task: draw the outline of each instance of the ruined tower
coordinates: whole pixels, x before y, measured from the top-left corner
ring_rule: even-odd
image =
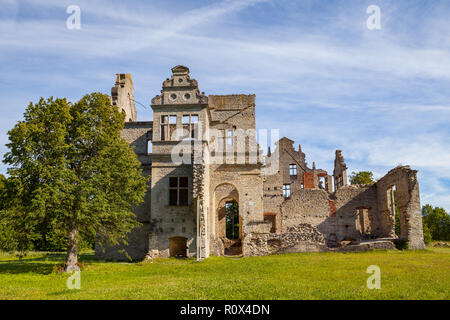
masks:
[[[336,190],[348,184],[347,179],[347,166],[346,164],[341,150],[336,150],[334,165],[334,173],[333,171],[335,188]]]
[[[135,122],[137,119],[137,114],[135,106],[134,97],[134,90],[133,83],[131,78],[131,74],[117,74],[115,85],[111,90],[111,99],[112,105],[117,106],[120,110],[126,114],[125,122]]]

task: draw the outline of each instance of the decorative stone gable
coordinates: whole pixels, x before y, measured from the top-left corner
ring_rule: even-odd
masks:
[[[163,82],[161,94],[152,99],[152,105],[173,105],[188,104],[192,105],[201,104],[207,104],[208,100],[207,96],[199,91],[197,82],[195,79],[191,79],[189,75],[189,68],[180,65],[172,68],[172,75],[170,79],[168,78]]]

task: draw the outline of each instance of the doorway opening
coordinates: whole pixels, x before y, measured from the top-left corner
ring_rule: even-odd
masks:
[[[187,238],[183,237],[173,237],[169,239],[169,245],[170,257],[185,258],[187,257]]]
[[[234,201],[230,202],[227,202],[225,208],[226,206],[226,237],[231,240],[234,240],[239,239],[239,226],[240,228],[239,219],[239,209],[238,204]]]
[[[241,220],[239,214],[239,207],[237,201],[230,201],[225,203],[226,217],[226,236],[225,255],[238,255],[242,254],[241,229]]]
[[[360,207],[356,208],[356,226],[362,240],[369,239],[372,230],[371,229],[370,213],[371,209],[370,207]]]
[[[387,189],[387,204],[392,216],[394,217],[394,224],[395,236],[399,239],[402,235],[402,228],[401,224],[400,215],[397,198],[397,189],[395,185],[394,185]]]

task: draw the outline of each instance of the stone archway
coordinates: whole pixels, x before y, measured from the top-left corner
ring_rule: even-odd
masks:
[[[237,255],[242,253],[242,218],[239,211],[239,195],[236,187],[228,183],[226,183],[218,186],[215,190],[216,209],[215,224],[216,228],[215,233],[222,243],[223,245],[223,252],[220,254],[227,255]]]

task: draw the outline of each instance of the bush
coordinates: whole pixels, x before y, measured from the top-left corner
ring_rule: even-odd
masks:
[[[425,244],[427,244],[431,243],[432,239],[432,236],[430,231],[426,223],[423,223],[423,236]]]
[[[4,222],[0,221],[0,250],[7,252],[10,252],[16,250],[18,246],[16,241],[14,237],[14,233],[12,228],[6,223],[2,223]]]
[[[407,250],[409,248],[409,244],[407,240],[402,239],[398,239],[394,241],[394,243],[396,247],[396,249],[401,250]]]
[[[450,241],[450,216],[443,208],[437,207],[433,207],[427,204],[427,205],[423,206],[422,209],[423,224],[427,226],[431,234],[432,239],[438,241]]]

